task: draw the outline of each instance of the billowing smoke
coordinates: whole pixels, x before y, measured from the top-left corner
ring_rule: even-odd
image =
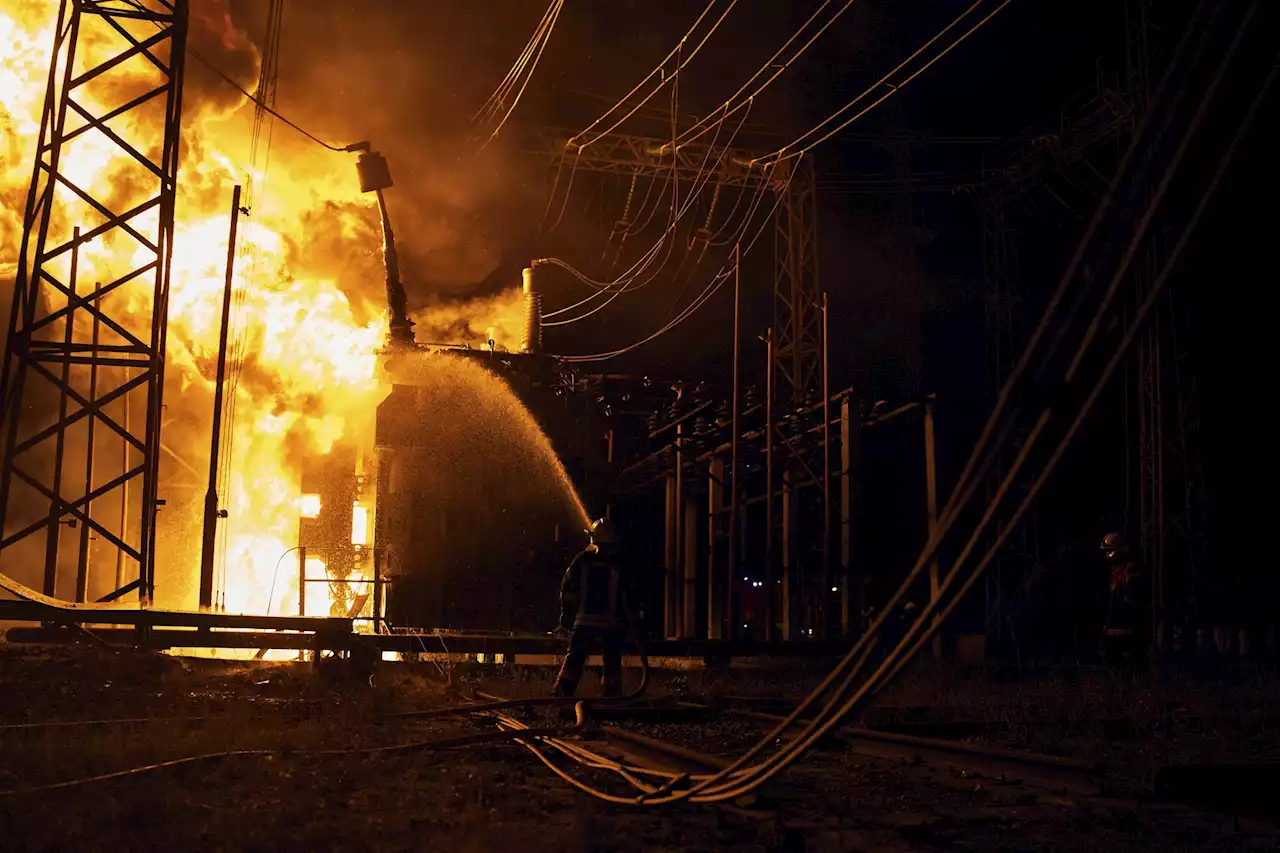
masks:
[[[425,342],[458,343],[474,347],[486,347],[491,339],[496,349],[514,351],[518,349],[522,340],[524,321],[524,302],[522,292],[517,288],[489,297],[444,301],[426,307],[413,315],[418,339]]]

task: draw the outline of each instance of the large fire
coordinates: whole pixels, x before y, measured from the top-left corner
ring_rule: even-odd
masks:
[[[232,185],[255,184],[251,216],[241,220],[236,285],[242,300],[234,333],[245,359],[236,390],[233,456],[221,504],[227,508],[222,605],[230,612],[297,612],[296,574],[282,558],[298,541],[301,460],[367,434],[372,414],[385,391],[377,377],[376,355],[385,327],[375,208],[359,189],[351,155],[326,153],[276,129],[269,180],[247,173],[253,105],[243,101],[229,110],[202,99],[187,85],[169,315],[165,442],[171,452],[162,458],[161,489],[175,512],[162,513],[157,595],[163,605],[194,606],[200,500],[175,501],[165,483],[207,470],[210,403],[216,362]],[[22,232],[21,213],[31,175],[59,0],[0,0],[0,281],[11,280]],[[130,201],[129,157],[93,130],[68,147],[66,171],[86,189],[124,210]],[[108,280],[131,267],[137,243],[120,234],[86,244],[80,255],[80,281]],[[135,94],[157,84],[152,67],[137,56],[113,70],[108,91]],[[127,114],[111,126],[143,150],[158,150],[163,125]],[[119,38],[104,27],[84,26],[79,43],[80,58],[119,51]],[[135,309],[141,329],[149,323],[150,284],[143,284],[125,295],[125,313]],[[192,12],[192,31],[213,22],[232,28],[227,17]],[[118,104],[96,102],[82,92],[80,102],[97,116]],[[54,229],[81,225],[66,211]],[[307,611],[326,610],[308,589]]]

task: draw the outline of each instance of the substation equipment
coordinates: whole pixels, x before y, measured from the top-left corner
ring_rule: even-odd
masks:
[[[717,148],[711,186],[759,189],[774,195],[773,323],[766,332],[768,362],[764,392],[738,387],[738,347],[732,389],[622,375],[574,373],[542,349],[537,268],[525,270],[525,338],[518,353],[415,342],[383,191],[393,185],[385,159],[366,144],[355,145],[362,190],[376,194],[383,229],[390,327],[382,360],[394,387],[377,414],[373,447],[340,449],[305,469],[297,554],[299,616],[248,616],[218,612],[207,554],[201,565],[199,613],[155,608],[155,553],[166,336],[188,0],[162,0],[126,10],[104,0],[62,0],[25,225],[3,372],[3,465],[0,469],[0,581],[14,600],[0,601],[0,618],[44,623],[45,628],[12,630],[10,639],[49,639],[51,627],[93,625],[101,637],[129,629],[155,645],[301,649],[321,641],[339,647],[360,622],[387,651],[538,652],[554,648],[537,608],[517,613],[511,577],[539,564],[533,589],[552,608],[556,579],[581,534],[535,515],[513,521],[522,554],[476,541],[461,506],[434,499],[429,480],[415,479],[430,445],[430,422],[413,379],[417,360],[467,358],[502,377],[534,413],[591,506],[628,505],[634,542],[662,543],[648,554],[653,572],[654,653],[703,653],[708,644],[752,646],[841,639],[859,631],[862,605],[853,538],[860,432],[889,418],[865,408],[849,391],[831,392],[827,370],[825,298],[818,285],[815,186],[809,160],[789,160],[782,171],[758,169],[752,151]],[[529,140],[526,152],[582,170],[638,178],[700,180],[714,153],[697,143],[673,148],[663,139],[612,133],[571,152],[566,133],[543,129]],[[120,213],[73,181],[63,159],[67,144],[94,127],[137,164],[154,189],[144,202]],[[158,86],[104,115],[91,115],[77,96],[116,64],[143,60],[156,67]],[[137,241],[139,265],[103,283],[78,281],[78,256],[85,243],[111,234]],[[162,156],[155,162],[110,131],[106,122],[154,101],[164,104]],[[80,24],[91,16],[124,36],[118,52],[74,73]],[[100,216],[100,222],[63,234],[53,190],[68,190]],[[148,327],[113,309],[112,293],[145,281],[151,295]],[[90,602],[90,537],[95,568],[116,554],[113,591]],[[936,505],[931,402],[923,399],[897,410],[925,412],[931,512]],[[312,584],[327,584],[339,613],[306,616]],[[14,581],[7,572],[15,565],[41,566],[38,590]],[[141,19],[156,26],[155,35],[134,36],[128,25]],[[206,533],[220,515],[215,496],[206,511]]]

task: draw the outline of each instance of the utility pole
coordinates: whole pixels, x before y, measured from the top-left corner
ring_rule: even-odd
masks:
[[[737,578],[739,511],[739,424],[740,304],[741,243],[734,246],[734,312],[733,335],[733,373],[731,399],[731,450],[729,480],[729,501],[730,499],[728,561],[725,591],[725,608],[723,616],[724,630],[722,636],[727,641],[732,640],[734,633],[733,592]]]
[[[241,186],[235,185],[233,194],[220,329],[217,369],[213,405],[208,487],[205,498],[199,592],[199,608],[203,611],[211,610],[213,603],[214,567],[218,518],[225,517],[225,511],[220,511],[217,486],[222,409],[226,370],[226,357],[234,274],[234,262],[241,194]]]

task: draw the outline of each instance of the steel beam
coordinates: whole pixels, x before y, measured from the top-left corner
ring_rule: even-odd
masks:
[[[774,369],[777,374],[776,400],[782,406],[790,410],[808,404],[821,393],[821,360],[822,311],[818,272],[817,225],[816,197],[812,162],[806,158],[798,160],[786,186],[778,190],[778,203],[775,209],[774,340]]]
[[[931,396],[926,402],[924,408],[924,427],[926,490],[926,516],[928,536],[932,539],[937,533],[938,525],[938,496],[934,410],[934,402]],[[930,596],[930,602],[936,602],[939,596],[940,584],[938,550],[935,550],[928,567]],[[942,657],[942,636],[940,631],[934,635],[932,643],[932,653],[936,660]]]
[[[107,0],[62,0],[54,30],[54,46],[27,204],[0,390],[3,454],[0,464],[0,573],[26,556],[14,550],[29,536],[42,532],[47,538],[42,571],[46,593],[57,595],[58,541],[62,525],[72,518],[99,534],[94,554],[105,562],[112,550],[121,555],[128,575],[137,576],[141,603],[153,600],[160,431],[188,0],[151,0],[127,5]],[[89,425],[103,425],[124,438],[120,475],[96,488],[82,477],[62,477],[62,447],[69,437],[78,441],[82,419],[88,454]],[[76,137],[94,131],[126,167],[112,186],[112,197],[99,198],[73,180],[75,150],[63,150]],[[108,284],[80,289],[73,277],[64,281],[63,263],[96,241],[129,243],[128,265],[103,261],[93,277]],[[141,152],[108,126],[108,121],[162,101],[162,143],[157,152]],[[84,105],[115,102],[109,71],[119,66],[155,77],[153,88],[100,116]],[[108,27],[121,36],[114,48],[87,65],[77,49],[81,32],[87,25],[90,33]],[[122,213],[109,207],[125,182],[137,193]],[[106,508],[124,505],[124,523],[107,528]],[[29,507],[47,503],[50,510],[33,524]],[[126,286],[134,310],[123,311],[124,297],[111,295]],[[146,414],[131,425],[128,411],[135,406]],[[134,35],[138,21],[148,25],[145,36]],[[141,484],[129,504],[130,483]],[[147,307],[140,317],[135,306],[139,298]],[[94,448],[100,459],[108,447]],[[107,412],[110,403],[123,417]]]
[[[678,632],[677,608],[678,596],[678,531],[677,520],[679,512],[679,499],[675,472],[671,470],[665,478],[664,547],[664,581],[663,636],[667,638],[677,637]],[[677,456],[673,454],[677,467],[680,463]]]
[[[523,144],[525,152],[551,159],[560,175],[583,171],[667,181],[674,180],[702,186],[758,189],[776,194],[774,267],[775,367],[779,374],[779,402],[790,409],[818,396],[820,389],[820,353],[821,315],[818,273],[816,187],[812,159],[805,157],[786,160],[768,169],[750,164],[762,159],[762,153],[696,142],[673,149],[670,140],[614,132],[591,138],[584,148],[572,143],[574,132],[557,128],[535,129]]]
[[[687,495],[684,502],[684,521],[682,527],[682,548],[683,578],[681,599],[682,609],[682,637],[688,639],[697,637],[698,567],[699,562],[698,521],[700,513],[693,495]]]
[[[726,461],[722,458],[716,458],[710,461],[708,478],[707,553],[706,591],[707,597],[707,637],[713,639],[726,638],[723,621],[726,615],[723,610],[724,599],[719,580],[724,574],[724,567],[729,565],[727,550],[732,549],[733,530],[731,524],[727,529],[722,520],[726,512],[726,495]],[[733,577],[725,577],[731,585]]]
[[[585,147],[571,143],[574,132],[559,128],[537,128],[522,144],[527,153],[550,158],[564,169],[623,175],[627,177],[646,177],[651,179],[707,182],[715,186],[778,189],[785,185],[788,172],[747,165],[762,154],[758,152],[694,142],[673,150],[670,140],[622,133],[609,133],[593,138]]]
[[[841,637],[850,638],[860,629],[861,603],[857,594],[861,587],[861,579],[855,572],[852,554],[853,477],[854,448],[852,443],[859,438],[859,426],[851,420],[851,400],[847,396],[841,401],[840,414],[840,448],[841,458],[840,481],[840,571],[839,586],[841,622]]]

